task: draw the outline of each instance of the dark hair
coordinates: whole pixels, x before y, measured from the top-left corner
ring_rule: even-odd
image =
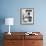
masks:
[[[30,15],[30,12],[28,12],[28,15]]]
[[[26,12],[31,12],[33,10],[26,10]]]

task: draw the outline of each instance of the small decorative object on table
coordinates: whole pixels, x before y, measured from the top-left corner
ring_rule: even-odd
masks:
[[[38,34],[34,32],[35,33],[31,32],[26,32],[25,35],[38,35]]]

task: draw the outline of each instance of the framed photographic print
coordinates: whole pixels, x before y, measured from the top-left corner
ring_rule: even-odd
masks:
[[[34,24],[34,8],[20,8],[20,23],[23,24]]]

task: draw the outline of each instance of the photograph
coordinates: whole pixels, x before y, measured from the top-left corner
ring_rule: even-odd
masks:
[[[34,8],[20,8],[20,23],[23,24],[34,24]]]

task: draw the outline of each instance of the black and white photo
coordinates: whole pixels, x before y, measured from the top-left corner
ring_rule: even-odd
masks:
[[[20,11],[20,23],[23,24],[33,24],[34,22],[34,8],[21,8]]]

